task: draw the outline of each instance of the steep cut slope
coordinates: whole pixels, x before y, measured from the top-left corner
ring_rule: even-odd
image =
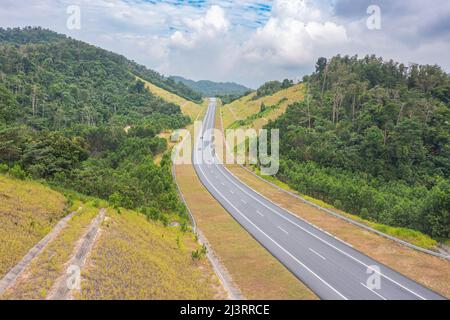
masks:
[[[227,298],[208,261],[204,257],[200,260],[193,259],[191,253],[200,249],[192,233],[184,233],[177,227],[166,228],[159,224],[148,222],[143,216],[131,211],[121,210],[120,214],[115,210],[109,209],[105,220],[100,229],[101,236],[93,249],[83,274],[83,286],[77,297],[84,299],[202,299]]]
[[[145,83],[136,79],[135,70],[147,79],[151,76],[162,81],[153,71],[138,66],[124,57],[85,43],[68,38],[50,31],[37,28],[0,30],[0,164],[8,167],[19,166],[25,171],[24,175],[38,179],[44,179],[53,184],[107,200],[113,199],[116,204],[131,209],[138,209],[157,219],[167,219],[175,213],[183,220],[187,220],[185,209],[177,197],[170,172],[170,165],[159,166],[153,165],[153,157],[166,152],[167,142],[157,136],[163,131],[184,127],[190,122],[190,118],[182,114],[179,106],[158,97],[145,88]],[[182,99],[189,105],[195,103]]]
[[[256,91],[231,103],[226,105],[222,108],[224,128],[229,128],[229,126],[260,129],[271,120],[275,119],[285,112],[288,106],[293,103],[304,99],[305,90],[303,84],[297,84],[287,89],[281,90],[272,95],[262,97],[254,100],[256,93]]]
[[[156,96],[169,103],[175,104],[180,106],[182,113],[187,116],[193,121],[197,118],[198,115],[201,110],[198,103],[193,102],[182,97],[176,94],[166,90],[160,87],[155,85],[152,83],[141,78],[137,78],[144,82],[147,89]]]
[[[2,278],[33,246],[47,234],[66,213],[65,211],[66,201],[65,197],[38,183],[21,181],[4,175],[0,175],[0,278]]]

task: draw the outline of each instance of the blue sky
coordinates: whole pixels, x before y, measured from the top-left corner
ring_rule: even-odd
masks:
[[[406,63],[439,64],[450,71],[450,0],[434,0],[431,5],[421,0],[276,0],[269,1],[253,0],[78,0],[40,0],[26,1],[2,0],[0,11],[0,26],[5,27],[33,25],[45,27],[122,54],[166,75],[179,75],[196,80],[235,81],[254,88],[268,80],[288,78],[299,79],[313,70],[315,62],[319,56],[331,57],[336,54],[374,54]],[[72,30],[67,28],[67,8],[70,4],[79,6],[81,14],[81,29]],[[370,5],[377,5],[380,10],[380,29],[367,28],[367,20],[372,16],[366,12]]]

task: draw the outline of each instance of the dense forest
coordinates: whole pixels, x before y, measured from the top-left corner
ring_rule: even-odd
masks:
[[[294,84],[292,80],[286,79],[281,82],[279,81],[270,81],[265,83],[257,89],[256,94],[252,99],[256,100],[265,96],[273,95],[275,93],[281,90],[286,89],[290,87]]]
[[[161,85],[171,86],[171,81],[118,55],[40,28],[0,29],[0,169],[20,177],[30,177],[45,180],[52,184],[109,200],[115,205],[139,210],[151,217],[167,222],[169,216],[176,215],[183,221],[187,220],[185,209],[178,199],[171,175],[169,158],[165,156],[160,166],[153,163],[153,156],[164,152],[167,147],[166,141],[156,136],[163,130],[179,128],[189,123],[190,119],[182,114],[179,106],[166,102],[150,93],[145,87],[143,82],[136,79],[136,75]],[[177,92],[181,87],[172,86],[172,90]]]
[[[203,80],[197,81],[189,80],[182,77],[177,76],[173,76],[168,78],[178,83],[182,83],[196,92],[200,93],[205,97],[228,96],[242,96],[252,90],[239,84],[232,82],[215,82],[207,80]]]
[[[275,121],[268,123],[267,128],[280,128],[280,152],[281,156],[279,177],[301,192],[329,202],[338,208],[370,220],[393,226],[405,227],[421,231],[435,238],[450,238],[450,78],[439,66],[415,65],[408,66],[372,56],[362,57],[336,56],[330,60],[319,58],[314,74],[303,78],[308,91],[306,100],[289,106],[286,113]]]

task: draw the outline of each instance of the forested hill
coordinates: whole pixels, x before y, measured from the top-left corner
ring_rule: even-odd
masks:
[[[123,114],[125,110],[118,110],[113,108],[121,105],[125,108],[134,102],[125,103],[129,97],[127,93],[134,84],[134,74],[166,90],[193,101],[201,101],[201,95],[182,84],[177,83],[122,56],[48,30],[39,28],[11,29],[0,29],[0,71],[3,76],[2,81],[15,88],[21,94],[25,94],[37,99],[48,100],[50,113],[61,104],[65,105],[76,100],[85,107],[84,114],[88,121],[103,122],[113,114]],[[113,106],[112,112],[105,110],[108,106]],[[70,116],[60,114],[64,111],[60,109],[58,117]],[[99,96],[95,95],[103,88],[104,92]],[[28,105],[35,107],[34,102],[27,101]],[[74,92],[74,87],[78,87],[82,91]],[[8,76],[15,76],[11,80]],[[79,83],[73,84],[76,79]],[[51,82],[54,86],[48,87]]]
[[[239,84],[232,82],[225,82],[227,83],[219,82],[215,82],[207,80],[203,80],[197,81],[189,80],[182,77],[173,76],[169,78],[178,83],[181,83],[187,86],[193,90],[200,93],[205,97],[226,96],[240,96],[252,90]]]
[[[139,210],[150,217],[163,220],[174,216],[185,222],[187,217],[184,207],[179,200],[172,180],[169,157],[165,156],[160,166],[154,164],[153,157],[167,150],[167,141],[157,136],[162,130],[179,128],[188,124],[191,120],[181,113],[180,106],[165,102],[146,89],[144,82],[136,79],[136,75],[177,92],[192,93],[183,86],[174,85],[171,81],[118,55],[94,46],[39,28],[21,29],[0,29],[0,172],[7,172],[21,178],[28,177],[46,180],[52,184],[111,201],[114,205]],[[123,130],[130,125],[129,131]]]
[[[279,176],[301,192],[325,200],[339,208],[388,225],[407,227],[424,232],[436,238],[450,238],[450,78],[439,66],[404,65],[372,56],[362,58],[337,56],[328,61],[324,57],[318,60],[315,73],[303,79],[308,90],[308,96],[304,102],[295,103],[288,108],[286,113],[267,127],[280,129],[281,157],[281,169]]]

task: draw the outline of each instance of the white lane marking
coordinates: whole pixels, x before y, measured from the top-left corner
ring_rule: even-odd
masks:
[[[263,215],[260,211],[257,210],[256,212],[261,216],[264,217],[264,213]]]
[[[221,171],[221,174],[245,193],[252,198],[276,214],[314,237],[336,250],[343,254],[367,268],[371,267],[361,261],[350,254],[336,247],[332,244],[323,239],[309,231],[304,228],[278,212],[264,203],[258,199],[241,187],[229,177]],[[388,276],[376,270],[375,271],[376,273],[414,295],[423,300],[428,300],[415,292],[399,283]],[[282,210],[289,212],[292,216],[296,216],[293,213],[286,209],[282,208],[275,204],[270,200],[256,191],[252,189],[251,190],[255,193]],[[228,172],[233,177],[238,180],[225,166],[220,166],[216,165],[219,169],[222,168]]]
[[[309,248],[310,251],[317,255],[324,260],[326,260],[326,258],[314,250],[315,249]]]
[[[211,182],[205,174],[201,166],[197,166],[206,180],[211,186],[224,200],[230,204],[230,206],[234,208],[238,214],[261,233],[265,236],[283,251],[288,255],[296,262],[312,274],[323,283],[345,300],[349,300],[346,297],[328,283],[315,273],[309,268],[300,261],[292,254],[273,239],[262,230],[243,214],[229,201],[227,199]]]
[[[225,183],[223,182],[220,183],[222,184],[220,185],[225,186]]]
[[[242,203],[247,204],[247,202],[245,200],[241,199],[241,201]]]
[[[240,189],[246,193],[255,200],[279,216],[288,221],[309,234],[350,258],[355,261],[368,268],[370,267],[363,262],[344,251],[336,247],[330,243],[316,235],[307,230],[283,215],[279,213],[262,202],[258,199],[251,195],[242,188],[221,171],[220,168],[222,168],[228,172],[232,176],[239,181],[225,166],[220,166],[215,164],[219,169],[220,173]],[[387,276],[382,273],[375,270],[376,273],[390,281],[396,284],[400,287],[408,291],[423,300],[428,300],[413,291],[409,289]],[[257,194],[271,203],[275,206],[290,213],[291,215],[295,216],[293,213],[286,209],[281,208],[255,190],[247,187]],[[200,169],[207,180],[210,181],[206,176],[201,168]],[[213,187],[213,188],[217,190],[214,186],[210,183]],[[228,202],[225,197],[222,197]],[[322,281],[327,284],[323,279]],[[316,274],[311,271],[314,275]],[[208,114],[209,118],[211,116]]]
[[[230,189],[230,193],[235,194],[235,192],[234,191]]]
[[[374,290],[370,288],[361,282],[360,283],[360,284],[375,294],[379,297],[384,300],[388,300],[385,297],[378,293]]]
[[[277,227],[277,228],[284,232],[284,233],[288,235],[288,232],[285,230],[280,226]]]

